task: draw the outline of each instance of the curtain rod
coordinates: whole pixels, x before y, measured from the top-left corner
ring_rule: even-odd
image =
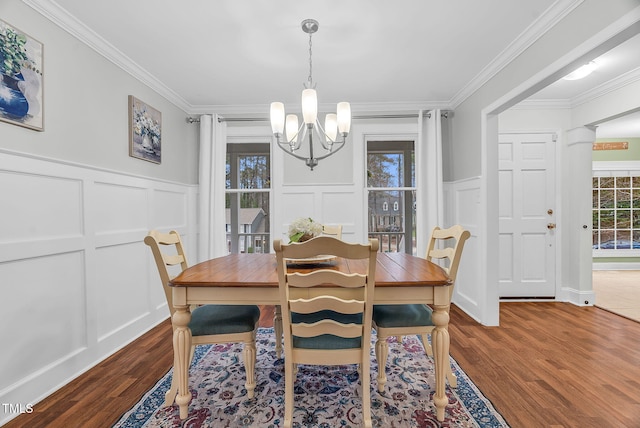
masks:
[[[351,118],[355,120],[378,119],[390,119],[411,118],[415,118],[419,117],[419,114],[384,114],[382,115],[368,115],[354,116]],[[265,118],[256,118],[246,117],[230,118],[218,117],[218,123],[227,122],[269,122],[269,119]],[[197,117],[187,117],[186,121],[189,123],[199,123],[200,119]],[[441,118],[448,118],[450,111],[441,111]],[[429,118],[431,117],[431,112],[428,112],[423,115]]]

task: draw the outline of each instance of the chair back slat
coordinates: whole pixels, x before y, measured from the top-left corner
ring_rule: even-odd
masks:
[[[322,295],[317,297],[309,299],[298,299],[289,301],[289,307],[292,312],[308,314],[318,312],[324,310],[331,310],[345,314],[354,314],[364,312],[364,301],[352,299],[347,300],[331,295]]]
[[[305,288],[329,284],[338,284],[342,287],[352,288],[365,286],[367,279],[366,275],[356,273],[350,274],[346,274],[330,270],[323,269],[307,273],[293,273],[288,276],[290,286]]]
[[[309,338],[328,334],[345,338],[352,338],[361,337],[363,333],[363,326],[360,324],[347,324],[339,323],[328,319],[309,324],[301,323],[293,324],[291,328],[293,336]]]

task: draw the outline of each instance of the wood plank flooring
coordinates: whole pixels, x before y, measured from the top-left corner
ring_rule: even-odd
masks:
[[[510,302],[501,304],[501,327],[483,327],[453,305],[451,312],[451,354],[478,387],[501,413],[512,427],[595,427],[640,427],[640,324],[595,307],[579,307],[564,303],[530,303]],[[119,419],[172,365],[171,328],[167,320],[130,345],[34,406],[34,413],[22,415],[6,424],[6,428],[27,427],[109,427]],[[261,325],[271,326],[273,307],[264,309]]]

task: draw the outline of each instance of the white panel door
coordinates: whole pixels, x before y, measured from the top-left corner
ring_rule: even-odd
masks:
[[[555,204],[554,175],[555,153],[554,134],[500,134],[499,146],[499,293],[501,298],[555,298]]]

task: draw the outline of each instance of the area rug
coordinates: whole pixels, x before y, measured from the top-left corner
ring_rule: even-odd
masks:
[[[257,337],[256,389],[254,399],[248,399],[244,388],[245,376],[240,344],[198,346],[190,370],[190,387],[192,394],[188,417],[181,422],[177,406],[162,407],[165,393],[170,386],[172,374],[171,370],[130,410],[113,426],[119,428],[166,427],[251,427],[274,428],[283,426],[284,398],[284,360],[276,358],[273,329],[260,328]],[[458,388],[447,387],[446,393],[449,399],[444,422],[437,422],[432,396],[436,390],[432,359],[427,357],[417,336],[409,336],[399,343],[390,337],[386,390],[378,394],[375,379],[378,367],[372,350],[371,360],[372,421],[374,427],[509,427],[504,419],[451,358],[452,368],[458,379]],[[356,366],[310,366],[300,365],[296,381],[293,427],[302,428],[356,427],[361,425],[362,404],[359,394],[359,377]]]

